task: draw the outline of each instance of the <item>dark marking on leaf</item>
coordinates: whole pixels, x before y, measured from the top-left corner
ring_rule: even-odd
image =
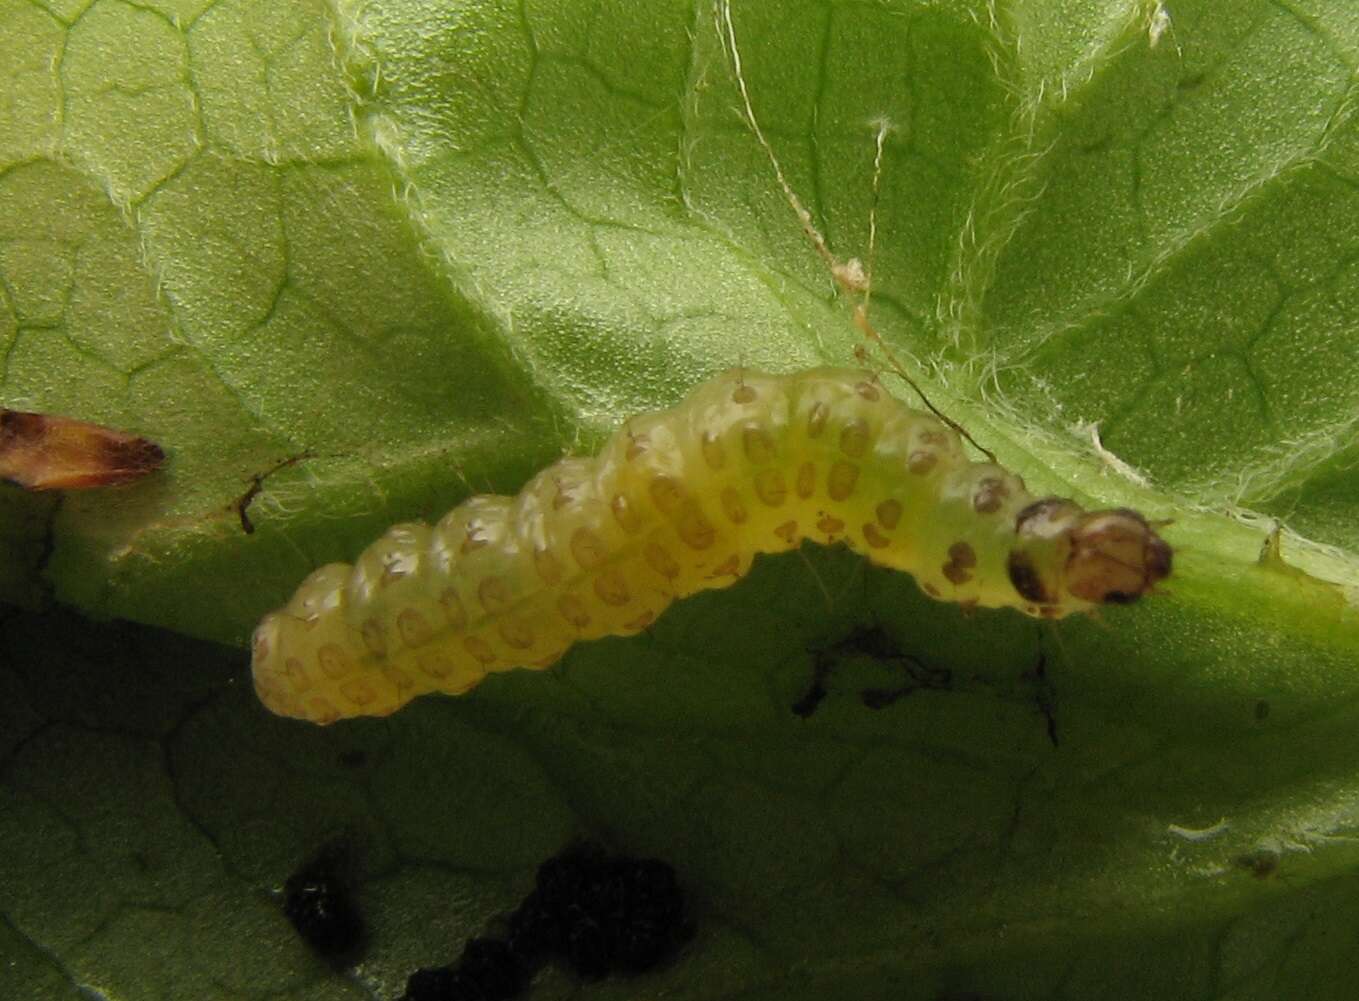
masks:
[[[907,679],[900,687],[863,689],[860,693],[861,700],[868,709],[881,709],[922,688],[946,690],[952,687],[952,675],[949,670],[931,667],[904,652],[893,638],[878,625],[856,627],[843,639],[830,646],[813,651],[813,672],[807,691],[791,708],[796,715],[806,718],[813,714],[827,695],[826,680],[838,665],[853,657],[862,657],[894,666],[905,674]]]
[[[274,474],[315,456],[309,449],[300,453],[281,460],[265,470],[251,475],[250,485],[244,493],[229,505],[228,510],[233,510],[237,512],[243,531],[247,534],[253,534],[255,527],[248,514],[248,510],[253,501],[263,488],[264,481]]]
[[[285,915],[303,940],[319,955],[340,966],[350,965],[358,958],[364,947],[366,936],[364,924],[351,896],[347,870],[348,852],[341,844],[328,846],[297,870],[285,883],[283,906]]]
[[[538,870],[535,887],[510,919],[508,949],[522,967],[531,970],[551,956],[561,958],[582,978],[597,979],[615,972],[635,974],[654,968],[666,959],[678,943],[693,933],[685,916],[684,901],[673,868],[661,860],[606,856],[595,847],[574,847],[546,861]]]
[[[362,767],[367,763],[367,752],[360,748],[344,750],[340,752],[337,758],[339,764],[344,767],[354,769]]]
[[[1034,683],[1034,703],[1046,722],[1046,731],[1053,748],[1060,747],[1055,707],[1055,690],[1047,674],[1046,667],[1046,654],[1040,647],[1038,659],[1035,665],[1025,676]]]
[[[1280,866],[1280,853],[1272,849],[1257,849],[1236,856],[1233,860],[1233,865],[1249,873],[1257,879],[1267,879],[1277,874]]]

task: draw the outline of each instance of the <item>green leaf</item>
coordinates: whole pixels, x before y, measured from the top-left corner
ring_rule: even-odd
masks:
[[[763,560],[738,586],[681,602],[646,636],[580,646],[553,672],[500,675],[463,699],[426,699],[390,719],[318,729],[268,716],[254,701],[240,647],[253,623],[317,564],[351,558],[393,520],[434,518],[472,492],[511,491],[564,451],[588,453],[629,413],[669,404],[721,368],[851,364],[860,339],[749,125],[712,3],[620,2],[0,0],[0,404],[99,421],[152,437],[170,454],[165,470],[133,487],[50,498],[0,491],[0,598],[164,627],[101,626],[54,611],[0,617],[0,995],[21,997],[392,998],[415,966],[442,964],[516,905],[539,862],[578,835],[672,861],[689,893],[696,936],[662,972],[587,988],[600,997],[1348,998],[1359,794],[1359,571],[1358,104],[1359,25],[1346,4],[1253,2],[735,3],[731,21],[753,110],[792,187],[838,258],[866,257],[874,203],[873,319],[936,400],[1036,488],[1175,519],[1176,572],[1169,595],[1046,631],[1011,613],[964,615],[840,551]],[[308,955],[271,896],[295,867],[335,837],[350,845],[372,937],[365,962],[343,974]],[[869,710],[863,692],[902,685],[905,654],[948,683]],[[865,625],[882,628],[904,657],[844,653],[843,640]],[[836,662],[817,712],[797,717],[818,652]],[[569,975],[548,971],[531,997],[578,992]],[[873,194],[875,139],[885,123],[880,195]],[[1272,519],[1287,529],[1261,556]]]

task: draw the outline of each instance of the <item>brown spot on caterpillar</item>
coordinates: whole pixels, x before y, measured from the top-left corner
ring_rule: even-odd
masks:
[[[772,437],[765,428],[753,424],[749,424],[743,428],[742,435],[743,449],[748,460],[755,465],[763,465],[772,461],[778,455]]]
[[[803,499],[809,499],[813,494],[815,489],[816,471],[814,464],[810,462],[803,462],[798,469],[795,481],[795,489],[798,496]]]
[[[866,541],[871,548],[884,548],[889,545],[890,540],[886,535],[885,536],[875,523],[870,522],[863,525],[862,531]]]
[[[639,632],[652,624],[655,618],[655,614],[651,610],[646,610],[636,618],[624,624],[624,628],[632,632]]]
[[[866,381],[861,381],[855,384],[855,392],[863,399],[869,402],[877,402],[880,397],[880,392],[878,388],[871,383]]]
[[[796,540],[798,527],[796,520],[790,520],[781,524],[774,529],[774,533],[786,543],[790,545]]]
[[[366,706],[376,698],[376,694],[369,683],[360,678],[354,678],[339,685],[340,692],[352,703],[359,706]]]
[[[666,549],[654,542],[650,542],[643,548],[643,556],[648,565],[659,574],[668,579],[673,579],[678,576],[680,569],[678,564]]]
[[[676,530],[682,541],[691,548],[698,550],[707,549],[714,544],[716,536],[715,528],[696,507],[689,507],[677,523]]]
[[[744,523],[748,518],[748,514],[738,492],[733,487],[726,487],[721,491],[720,498],[721,505],[728,519],[735,524]]]
[[[875,510],[875,514],[879,524],[888,531],[894,530],[898,524],[902,513],[902,505],[894,499],[889,499],[878,504]]]
[[[972,499],[972,504],[975,511],[981,514],[987,514],[996,512],[1010,495],[1010,489],[1003,479],[996,477],[987,477],[980,480],[976,485]]]
[[[467,625],[467,617],[464,605],[455,588],[449,587],[442,592],[439,600],[446,616],[450,627],[455,630],[462,630]]]
[[[428,623],[420,613],[413,609],[403,609],[396,617],[397,630],[404,644],[410,647],[420,646],[429,641],[433,633]]]
[[[740,559],[738,554],[732,554],[720,564],[714,567],[709,577],[714,578],[727,576],[740,577]]]
[[[946,579],[956,586],[960,586],[972,579],[972,569],[976,567],[977,561],[975,551],[968,542],[959,541],[954,543],[949,547],[948,554],[949,560],[941,566],[941,571]]]
[[[266,707],[277,714],[286,716],[308,718],[295,697],[281,686],[261,679],[256,679],[255,689],[258,696]]]
[[[787,490],[782,472],[777,469],[764,469],[756,472],[754,480],[756,494],[765,505],[772,507],[777,507],[783,504],[787,496]]]
[[[463,645],[467,652],[483,665],[491,665],[497,660],[496,655],[485,641],[477,636],[468,636],[463,641]]]
[[[713,471],[722,469],[725,465],[725,450],[719,437],[713,431],[703,431],[700,441],[700,449],[706,465]]]
[[[488,576],[481,581],[477,588],[478,598],[484,611],[488,614],[496,614],[505,610],[511,605],[512,598],[508,588],[503,580],[496,576]]]
[[[361,634],[365,647],[375,656],[382,657],[386,655],[387,645],[384,630],[380,621],[375,617],[371,617],[364,622],[361,628]]]
[[[417,657],[417,667],[428,676],[438,680],[442,680],[448,677],[453,673],[455,666],[451,660],[437,651],[423,652]]]
[[[862,457],[867,449],[869,434],[867,422],[859,418],[854,418],[847,422],[842,429],[839,442],[841,451],[846,455],[856,459]]]
[[[940,598],[940,592],[936,586],[927,581],[920,584],[923,591],[928,595],[935,598]]]
[[[753,402],[757,399],[758,395],[757,391],[752,387],[743,383],[738,383],[737,387],[733,390],[731,397],[732,401],[738,404],[748,404]]]
[[[607,604],[616,607],[626,605],[630,599],[630,594],[625,581],[617,571],[610,569],[602,572],[596,577],[593,583],[593,590],[600,599]]]
[[[584,628],[590,624],[590,616],[583,602],[571,593],[560,597],[557,602],[557,609],[566,621],[577,628]]]
[[[546,585],[552,586],[560,582],[563,576],[562,564],[547,548],[535,547],[533,551],[533,559],[536,572]]]
[[[1043,604],[1053,601],[1054,597],[1045,585],[1038,572],[1030,555],[1022,549],[1015,549],[1010,552],[1007,562],[1007,571],[1011,582],[1018,594],[1030,601]]]
[[[810,439],[817,439],[823,432],[829,418],[829,407],[823,402],[817,402],[812,407],[808,417],[807,434]]]
[[[276,699],[291,698],[280,684],[273,678],[273,672],[261,672],[257,673],[254,679],[254,686],[257,693],[264,700],[271,702]]]
[[[642,520],[639,514],[632,506],[625,495],[620,493],[613,496],[610,506],[616,521],[626,533],[633,534],[641,528]]]
[[[151,473],[161,465],[165,456],[161,448],[150,440],[101,425],[59,416],[11,410],[0,408],[0,477],[28,490],[85,489],[130,483]]]
[[[569,545],[573,559],[582,570],[589,571],[601,565],[608,557],[608,550],[600,536],[589,528],[582,526],[575,529],[570,538]]]
[[[832,536],[841,533],[845,527],[845,523],[839,519],[822,512],[817,522],[817,527],[820,531],[828,536]]]
[[[827,490],[831,499],[838,502],[846,500],[853,493],[859,474],[859,469],[857,465],[842,460],[835,462],[832,466],[828,477]]]
[[[670,517],[678,513],[685,500],[685,491],[676,480],[669,476],[660,475],[653,478],[648,485],[648,491],[652,502],[663,515]]]
[[[512,648],[523,650],[529,649],[533,646],[534,636],[532,628],[524,622],[513,618],[508,618],[498,626],[499,634],[505,643]]]
[[[936,465],[939,457],[934,451],[925,449],[912,450],[907,459],[907,469],[914,475],[924,475],[930,472]]]
[[[382,670],[382,675],[395,689],[399,695],[413,689],[414,685],[412,678],[406,673],[395,668],[387,667]]]
[[[305,691],[311,684],[311,679],[307,676],[302,661],[296,657],[289,657],[285,659],[283,673],[295,691]]]

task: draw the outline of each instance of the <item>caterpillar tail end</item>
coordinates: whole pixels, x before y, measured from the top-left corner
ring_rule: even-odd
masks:
[[[404,705],[420,692],[405,673],[392,669],[377,671],[361,670],[340,644],[320,642],[290,633],[305,631],[306,624],[282,610],[264,616],[252,637],[252,677],[256,695],[264,706],[275,714],[323,725],[358,716],[387,716]]]

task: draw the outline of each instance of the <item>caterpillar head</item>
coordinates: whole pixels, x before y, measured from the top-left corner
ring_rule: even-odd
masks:
[[[1093,604],[1128,604],[1138,599],[1171,573],[1172,549],[1140,514],[1127,508],[1088,512],[1069,500],[1051,497],[1033,503],[1018,513],[1015,532],[1029,544],[1018,546],[1011,553],[1007,564],[1011,582],[1021,596],[1040,605]]]

